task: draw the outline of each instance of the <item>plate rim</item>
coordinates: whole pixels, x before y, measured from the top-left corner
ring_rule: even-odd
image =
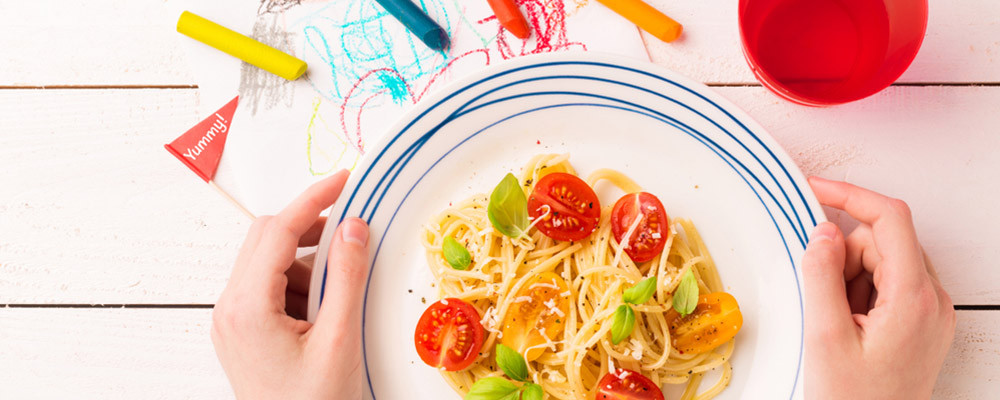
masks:
[[[549,66],[578,64],[591,66],[620,68],[654,78],[688,92],[713,105],[752,137],[771,157],[795,188],[812,226],[828,220],[800,168],[770,133],[745,111],[705,85],[659,65],[611,54],[594,52],[566,51],[567,52],[530,55],[502,61],[457,79],[431,93],[403,114],[380,138],[370,152],[364,155],[354,171],[366,171],[363,175],[351,174],[341,194],[351,193],[346,201],[342,198],[332,207],[318,247],[311,278],[307,320],[314,321],[325,289],[327,251],[336,227],[347,215],[349,205],[359,193],[360,187],[389,148],[423,117],[458,94],[475,88],[494,79],[529,68]],[[801,283],[801,261],[792,257],[789,240],[783,240],[791,262],[798,292],[801,318],[799,327],[804,336],[804,289]],[[793,399],[800,395],[804,354],[804,338],[801,338],[796,375],[789,398]],[[805,223],[796,211],[801,232],[785,213],[803,249],[808,241]],[[362,362],[366,367],[367,393],[373,393],[364,342],[364,321],[362,324]],[[784,190],[788,183],[780,182],[772,175],[775,185],[781,189],[793,211],[797,206]],[[365,286],[362,322],[365,313],[372,275],[370,270]],[[366,222],[370,222],[380,204],[375,204],[369,210],[367,203],[362,213],[370,213]],[[744,146],[745,150],[756,158],[763,168],[771,173],[754,151]],[[713,120],[679,101],[674,101],[715,124]],[[373,194],[386,190],[392,185],[390,181],[386,186],[376,185],[373,189]],[[369,260],[369,268],[375,268],[375,257]],[[726,129],[717,126],[738,142]],[[778,206],[784,211],[784,206],[775,199]]]

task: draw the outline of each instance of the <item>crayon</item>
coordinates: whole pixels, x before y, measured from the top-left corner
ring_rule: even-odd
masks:
[[[412,33],[416,36],[430,48],[434,50],[443,50],[449,46],[449,39],[444,29],[436,23],[419,7],[410,0],[376,0],[381,6],[398,20]]]
[[[655,37],[666,42],[671,42],[681,35],[683,29],[682,25],[641,0],[597,0],[610,9],[621,15]]]
[[[520,39],[526,39],[530,36],[531,30],[528,24],[514,0],[487,0],[490,6],[494,12],[500,24],[508,31]]]
[[[231,55],[248,63],[291,81],[300,77],[307,70],[307,64],[303,61],[265,44],[224,27],[190,12],[184,11],[179,18],[176,31]]]

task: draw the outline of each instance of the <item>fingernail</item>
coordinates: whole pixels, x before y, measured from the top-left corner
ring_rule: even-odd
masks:
[[[361,220],[357,218],[349,218],[342,222],[341,229],[342,239],[346,242],[353,243],[362,246],[366,246],[368,239],[368,235],[369,233],[367,225]]]
[[[829,182],[831,181],[822,177],[813,175],[808,177],[808,180],[813,181],[825,182]]]
[[[833,223],[827,222],[823,222],[815,227],[810,236],[810,240],[825,240],[832,241],[835,236],[837,231],[836,227]]]

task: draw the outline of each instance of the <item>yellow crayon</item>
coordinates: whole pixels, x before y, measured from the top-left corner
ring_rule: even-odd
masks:
[[[288,80],[294,80],[300,77],[307,69],[307,63],[272,47],[215,23],[190,12],[186,11],[181,14],[177,24],[177,31],[192,38]]]

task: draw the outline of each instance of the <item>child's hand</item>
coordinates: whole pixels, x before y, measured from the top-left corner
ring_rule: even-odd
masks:
[[[361,399],[363,377],[360,336],[361,305],[368,264],[367,253],[368,227],[359,219],[346,219],[337,229],[330,248],[325,297],[315,325],[286,315],[286,307],[297,312],[304,310],[310,270],[295,260],[296,248],[317,245],[326,219],[318,215],[335,202],[349,174],[343,171],[312,186],[278,215],[260,217],[254,222],[240,251],[229,282],[214,309],[211,334],[218,356],[238,399]]]
[[[808,399],[928,399],[954,334],[956,320],[952,304],[918,242],[909,210],[905,203],[846,183],[810,178],[810,184],[822,204],[845,211],[862,223],[845,239],[835,224],[825,222],[814,229],[803,260],[805,300],[805,394]]]

